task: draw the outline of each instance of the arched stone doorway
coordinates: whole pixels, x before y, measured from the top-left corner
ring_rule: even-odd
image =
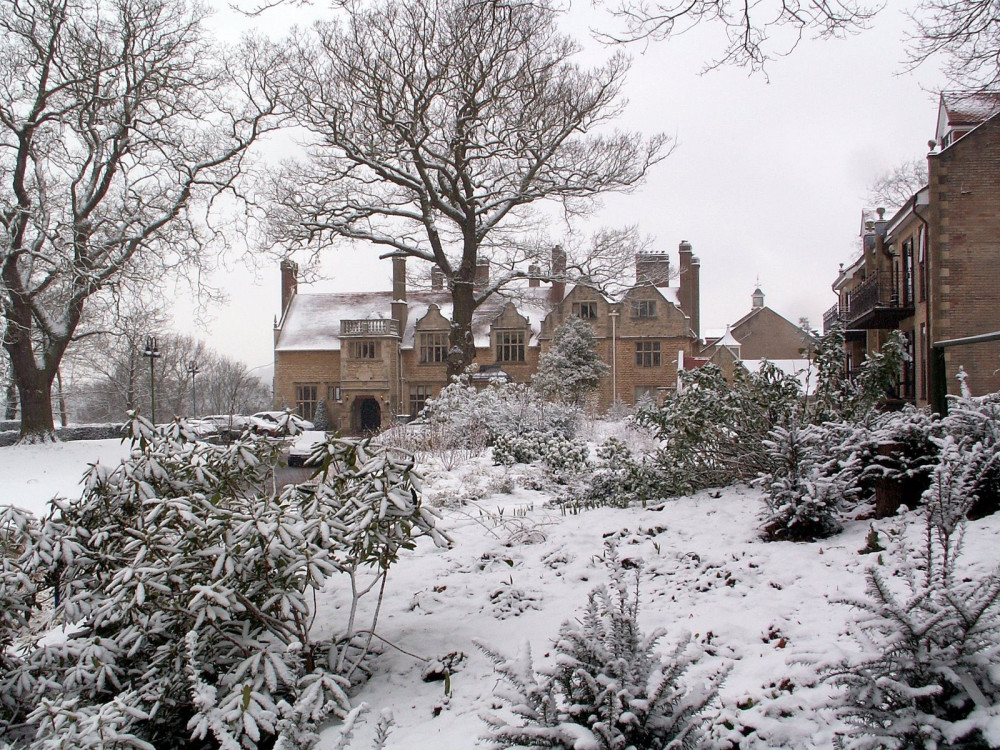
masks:
[[[375,432],[381,429],[381,408],[377,399],[373,397],[363,397],[355,400],[356,417],[354,421],[357,427],[359,433],[366,433]]]

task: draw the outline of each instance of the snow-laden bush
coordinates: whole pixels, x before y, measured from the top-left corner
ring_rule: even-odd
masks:
[[[848,379],[843,367],[844,335],[843,327],[839,324],[819,339],[813,358],[816,382],[813,392],[807,401],[806,421],[819,424],[828,421],[842,421],[854,424],[862,424],[879,415],[878,408],[897,392],[900,369],[905,358],[905,343],[899,331],[892,331],[879,352],[870,352],[862,363],[855,377]]]
[[[500,436],[522,434],[531,432],[573,438],[579,429],[580,410],[572,406],[548,402],[534,389],[524,384],[494,382],[481,389],[471,385],[469,375],[463,375],[444,388],[437,398],[429,400],[423,414],[433,431],[449,444],[463,445],[470,441],[489,446]]]
[[[931,477],[931,485],[924,495],[922,547],[914,549],[903,543],[897,553],[898,576],[887,578],[875,567],[867,571],[867,598],[849,602],[862,612],[854,633],[863,651],[859,658],[830,669],[827,678],[845,689],[841,715],[857,727],[853,733],[840,739],[842,748],[986,748],[1000,745],[1000,675],[995,667],[1000,659],[1000,570],[986,575],[961,569],[959,563],[965,517],[972,503],[977,463],[949,437],[942,444],[942,456]]]
[[[773,540],[807,541],[826,537],[840,530],[839,510],[857,491],[853,481],[859,473],[854,463],[840,464],[829,457],[827,430],[818,425],[800,425],[794,419],[786,426],[776,426],[763,444],[772,465],[772,471],[762,475],[756,482],[764,489],[767,509],[763,527],[766,538]]]
[[[581,470],[588,460],[589,451],[585,442],[567,438],[559,434],[550,434],[539,432],[528,432],[520,434],[508,434],[498,435],[493,444],[493,460],[496,465],[509,465],[517,463],[540,463],[555,473]]]
[[[566,750],[617,750],[621,748],[701,748],[707,718],[705,711],[715,698],[724,674],[716,673],[692,679],[689,672],[703,654],[689,642],[681,642],[665,658],[655,651],[664,633],[661,629],[643,637],[638,624],[638,570],[626,571],[612,546],[606,556],[611,578],[610,586],[592,591],[582,618],[564,622],[555,646],[555,664],[537,671],[527,645],[517,658],[508,658],[481,642],[476,643],[493,662],[502,682],[496,694],[507,710],[486,712],[482,717],[491,729],[487,738],[490,748],[562,748]]]
[[[108,738],[104,747],[180,747],[192,739],[227,748],[308,747],[316,741],[316,726],[330,716],[344,717],[349,709],[347,676],[361,658],[347,646],[355,626],[359,568],[370,567],[380,583],[400,552],[422,534],[445,544],[429,511],[421,506],[411,459],[371,450],[367,441],[330,440],[319,448],[323,460],[314,484],[289,487],[279,494],[263,491],[280,451],[280,441],[247,436],[226,447],[196,442],[178,425],[158,429],[137,417],[129,424],[133,453],[116,468],[94,465],[86,474],[82,499],[57,502],[37,534],[20,533],[22,552],[12,558],[31,582],[50,582],[56,592],[50,623],[65,625],[60,636],[21,644],[17,664],[5,664],[0,677],[0,692],[13,706],[8,715],[35,730],[37,747],[52,747],[71,731],[88,735],[70,744],[83,747],[96,736]],[[342,572],[350,577],[353,602],[345,640],[313,641],[314,593]],[[3,576],[0,600],[16,599],[24,578]],[[43,615],[36,601],[33,616]]]
[[[569,499],[585,507],[625,507],[638,504],[644,507],[670,493],[658,464],[645,454],[636,455],[627,444],[615,437],[610,437],[596,450],[597,460],[581,497]]]
[[[662,406],[637,407],[636,421],[651,430],[662,445],[655,458],[669,494],[686,494],[703,488],[723,486],[739,481],[748,481],[770,468],[762,443],[774,426],[786,423],[801,398],[801,389],[796,379],[783,373],[768,362],[756,374],[737,368],[732,384],[726,382],[719,367],[710,365],[680,373],[682,388],[666,397]]]
[[[597,388],[602,378],[610,374],[610,368],[601,359],[597,351],[597,339],[592,325],[579,317],[571,316],[555,331],[550,347],[540,358],[537,371],[532,380],[534,387],[547,398],[582,407],[587,396]]]
[[[942,420],[943,430],[965,450],[970,451],[978,444],[979,470],[975,476],[974,491],[977,500],[969,510],[970,517],[976,518],[996,512],[1000,507],[1000,392],[980,397],[956,398],[950,400],[948,416]]]

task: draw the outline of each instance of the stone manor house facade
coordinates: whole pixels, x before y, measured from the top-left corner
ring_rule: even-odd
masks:
[[[676,274],[666,252],[644,252],[635,257],[635,283],[614,301],[592,287],[531,279],[508,296],[492,295],[473,315],[477,370],[472,379],[483,383],[495,378],[521,383],[529,383],[557,328],[570,316],[582,317],[594,327],[599,354],[611,370],[597,389],[594,406],[603,412],[617,400],[631,405],[644,396],[656,399],[677,385],[677,369],[717,361],[726,369],[739,357],[739,343],[732,336],[741,332],[752,349],[772,341],[771,359],[801,357],[803,331],[763,306],[763,294],[755,290],[753,310],[722,340],[700,341],[700,263],[689,242],[680,242]],[[440,274],[432,274],[430,291],[408,290],[405,258],[393,257],[391,291],[364,293],[298,293],[297,265],[288,259],[281,264],[281,315],[274,328],[274,406],[292,409],[311,420],[322,401],[332,429],[349,434],[372,432],[414,415],[447,384],[446,361],[452,300]],[[489,261],[480,261],[476,283],[484,287],[489,281]],[[550,259],[555,276],[566,261],[562,250],[556,247]],[[793,344],[776,351],[773,345],[789,341]]]

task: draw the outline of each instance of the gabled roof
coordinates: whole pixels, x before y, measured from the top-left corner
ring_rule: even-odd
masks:
[[[953,130],[960,129],[967,130],[975,127],[1000,113],[1000,91],[971,93],[961,92],[941,92],[939,104],[938,121],[935,138],[940,145],[947,146],[954,142],[947,137]]]
[[[361,293],[299,293],[293,297],[283,318],[274,351],[335,351],[340,349],[340,320],[391,319],[392,292],[386,291]],[[415,339],[414,325],[426,315],[431,305],[437,305],[445,318],[451,320],[453,308],[450,292],[411,292],[407,294],[408,311],[407,324],[402,336],[401,347],[413,348]],[[533,343],[539,331],[541,321],[550,309],[549,290],[540,288],[520,289],[514,303],[520,313],[529,319]],[[475,311],[473,318],[473,335],[477,347],[489,347],[490,326],[510,299],[503,296],[495,295]]]

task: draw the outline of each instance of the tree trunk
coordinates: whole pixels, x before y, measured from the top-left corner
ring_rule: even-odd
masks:
[[[36,443],[41,442],[50,442],[55,440],[54,426],[51,399],[51,378],[45,372],[32,367],[32,372],[18,376],[18,392],[21,409],[21,419],[20,442]]]
[[[449,381],[454,377],[462,374],[475,359],[476,351],[472,328],[472,317],[475,307],[473,277],[475,264],[468,264],[470,269],[467,273],[464,263],[458,274],[466,278],[454,279],[452,292],[453,308],[449,350],[447,358],[447,372]]]

